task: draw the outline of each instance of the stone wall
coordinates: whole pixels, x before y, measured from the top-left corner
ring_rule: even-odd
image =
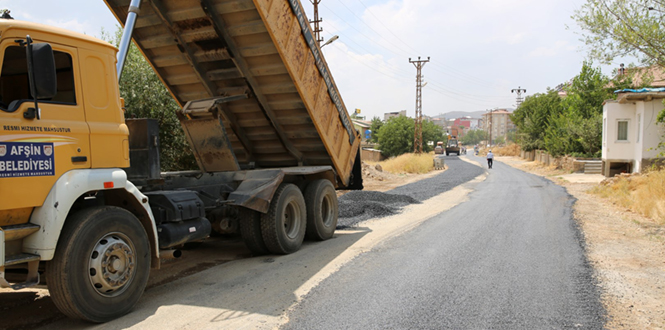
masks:
[[[368,161],[377,162],[381,161],[385,159],[386,158],[382,155],[380,150],[372,149],[362,149],[361,152],[361,159],[364,161]]]

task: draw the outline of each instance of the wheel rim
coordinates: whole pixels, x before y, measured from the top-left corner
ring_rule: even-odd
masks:
[[[136,258],[134,244],[128,237],[120,233],[115,232],[107,234],[97,241],[90,254],[89,265],[89,278],[92,285],[96,292],[101,295],[107,297],[111,297],[119,295],[126,290],[133,279],[135,272]]]
[[[291,200],[286,206],[284,210],[283,219],[283,224],[286,235],[289,239],[293,239],[297,238],[299,233],[299,229],[303,220],[301,217],[300,207],[295,200]]]
[[[321,216],[323,221],[323,225],[326,227],[330,227],[332,224],[334,219],[333,218],[333,211],[331,198],[329,195],[325,195],[323,198],[321,205]]]

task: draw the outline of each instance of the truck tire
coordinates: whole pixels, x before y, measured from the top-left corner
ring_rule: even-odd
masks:
[[[300,190],[296,185],[282,183],[278,188],[274,195],[269,207],[269,211],[265,214],[261,214],[261,231],[264,242],[268,250],[274,254],[289,254],[295,252],[301,247],[306,231],[306,216],[307,218],[306,205],[303,196]]]
[[[261,214],[256,211],[244,208],[240,208],[238,213],[239,219],[239,229],[243,240],[246,245],[254,256],[265,255],[269,252],[263,240],[261,232]]]
[[[151,258],[148,237],[143,227],[133,214],[121,208],[110,206],[101,206],[82,210],[69,216],[61,233],[54,258],[46,264],[45,272],[46,281],[52,300],[61,312],[70,317],[99,323],[109,321],[127,313],[135,306],[145,289],[149,274]]]
[[[336,228],[338,220],[338,202],[335,188],[329,180],[322,179],[311,182],[307,187],[304,195],[307,212],[306,239],[321,241],[326,240],[332,237]]]

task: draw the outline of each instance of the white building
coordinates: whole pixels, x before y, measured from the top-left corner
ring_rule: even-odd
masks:
[[[650,166],[661,151],[657,148],[665,132],[664,126],[657,123],[657,116],[664,107],[665,92],[655,92],[648,91],[639,93],[633,92],[619,94],[616,100],[609,100],[604,103],[603,114],[602,154],[603,168],[603,174],[608,177],[620,173],[637,173]]]

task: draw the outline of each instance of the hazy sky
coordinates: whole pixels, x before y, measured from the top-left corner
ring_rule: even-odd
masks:
[[[386,112],[405,110],[410,117],[415,113],[415,81],[416,69],[408,58],[431,58],[423,68],[424,81],[428,83],[423,89],[423,114],[432,115],[452,111],[476,111],[494,108],[514,107],[516,95],[510,90],[520,87],[527,89],[526,95],[542,92],[574,77],[580,70],[586,54],[576,23],[569,17],[585,2],[581,0],[468,0],[459,1],[438,0],[321,0],[318,13],[322,19],[323,35],[326,40],[334,35],[340,35],[339,40],[322,48],[349,112],[358,107],[369,120]],[[9,8],[14,18],[58,26],[99,37],[101,30],[114,31],[117,22],[102,0],[71,1],[0,0],[0,8]],[[307,0],[301,1],[312,19],[312,4]],[[611,66],[603,66],[603,72],[610,76],[611,68],[619,66],[619,60]]]

